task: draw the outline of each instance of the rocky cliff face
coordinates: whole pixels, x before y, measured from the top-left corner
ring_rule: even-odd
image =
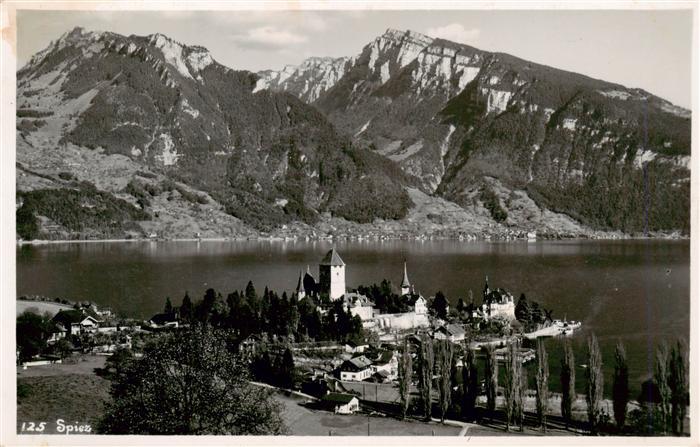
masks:
[[[56,40],[18,72],[17,151],[18,217],[24,230],[53,228],[60,237],[92,237],[150,233],[168,236],[246,236],[265,231],[312,234],[351,233],[409,235],[523,234],[530,231],[577,236],[603,231],[689,231],[690,113],[650,93],[411,32],[388,30],[350,58],[311,58],[297,67],[257,73],[233,70],[216,62],[205,48],[185,45],[159,34],[144,37],[88,32],[78,28]]]
[[[464,206],[483,205],[492,210],[495,221],[522,226],[524,217],[512,205],[521,193],[536,203],[542,212],[555,209],[595,228],[620,229],[628,232],[679,229],[688,231],[689,209],[690,112],[642,90],[634,89],[525,61],[506,54],[484,52],[472,47],[405,31],[388,30],[345,63],[345,75],[325,78],[316,99],[301,96],[324,112],[341,131],[356,142],[399,164],[404,171],[419,178],[423,189]],[[315,85],[311,78],[306,78],[310,90]],[[288,90],[283,84],[268,88]]]
[[[338,80],[342,78],[354,62],[351,58],[342,58],[312,57],[304,61],[297,67],[287,66],[281,71],[266,70],[258,73],[259,77],[256,83],[254,92],[267,89],[288,92],[298,97],[307,103],[311,103],[318,99],[320,95],[333,86]]]
[[[268,229],[297,220],[313,224],[324,211],[358,222],[404,217],[410,202],[403,185],[404,174],[381,157],[351,143],[317,110],[289,94],[256,89],[259,77],[249,72],[232,70],[217,63],[204,48],[186,46],[159,34],[144,37],[88,32],[78,28],[66,34],[34,57],[18,73],[18,136],[21,142],[18,159],[31,169],[41,157],[29,160],[24,157],[33,149],[46,149],[55,144],[61,151],[77,148],[110,156],[122,156],[163,178],[177,181],[206,193],[228,213],[259,229]],[[138,199],[140,188],[132,185],[130,190],[118,191]]]

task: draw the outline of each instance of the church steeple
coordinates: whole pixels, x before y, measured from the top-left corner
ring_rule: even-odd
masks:
[[[404,260],[404,270],[403,279],[401,285],[401,292],[402,296],[405,295],[409,294],[411,289],[411,285],[408,279],[407,272],[406,262]]]
[[[303,299],[306,295],[303,283],[303,270],[300,270],[300,272],[298,282],[296,289],[297,297],[299,300]]]

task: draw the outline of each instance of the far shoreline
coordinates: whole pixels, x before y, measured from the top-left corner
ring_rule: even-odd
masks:
[[[529,243],[559,241],[583,242],[590,241],[690,241],[690,236],[674,235],[641,236],[636,235],[626,235],[614,237],[555,237],[531,239],[521,238],[506,239],[502,238],[490,238],[484,237],[472,239],[446,236],[432,237],[383,237],[333,236],[319,237],[289,236],[285,237],[277,236],[252,236],[230,237],[198,238],[158,238],[152,239],[148,238],[82,239],[56,240],[16,240],[16,246],[37,245],[49,245],[95,243],[139,243],[148,242],[152,243],[165,242],[239,242],[248,241],[271,242],[314,242],[329,241],[333,242],[346,241],[386,242],[401,241],[451,241],[467,243],[483,242],[494,243]]]

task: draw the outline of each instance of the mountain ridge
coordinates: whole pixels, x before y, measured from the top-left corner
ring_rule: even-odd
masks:
[[[369,43],[358,55],[338,58],[314,57],[299,66],[255,74],[223,66],[202,46],[186,46],[164,35],[124,36],[75,28],[54,41],[18,71],[18,147],[18,190],[34,191],[39,186],[63,189],[77,186],[56,176],[57,165],[41,170],[40,154],[52,160],[51,149],[100,161],[94,166],[111,173],[104,160],[117,156],[128,160],[130,178],[106,182],[64,164],[65,175],[111,188],[109,192],[143,210],[150,218],[130,226],[151,233],[168,214],[171,230],[175,209],[198,220],[203,209],[232,229],[226,235],[251,235],[264,231],[327,234],[343,227],[352,232],[372,231],[416,234],[415,219],[439,234],[510,233],[537,230],[549,234],[591,235],[598,231],[684,231],[688,228],[682,211],[658,226],[639,227],[638,218],[623,222],[610,215],[598,220],[588,203],[569,207],[562,198],[579,195],[583,182],[572,182],[571,168],[551,169],[551,159],[535,160],[555,145],[564,146],[569,157],[579,149],[594,173],[602,169],[591,143],[578,148],[560,134],[581,123],[594,128],[591,113],[570,110],[597,104],[590,89],[569,98],[569,103],[549,111],[546,90],[536,85],[552,81],[532,79],[512,67],[527,61],[488,53],[475,48],[406,31],[389,30]],[[649,135],[662,145],[613,156],[629,172],[653,169],[662,199],[669,195],[668,184],[677,183],[678,197],[669,204],[683,210],[686,167],[682,128],[667,147],[669,116],[683,111],[652,97],[655,109],[651,117],[663,132]],[[458,219],[441,224],[428,209],[445,209],[440,200],[458,203],[473,224],[460,226]],[[523,133],[523,119],[539,128],[529,145],[542,145],[537,151],[525,150],[503,135]],[[617,106],[600,92],[605,108],[596,113],[628,120],[637,109]],[[641,102],[641,90],[625,89],[602,92]],[[599,129],[610,140],[617,138],[618,129]],[[502,134],[492,132],[511,120],[514,127]],[[44,209],[32,211],[37,218],[51,220]],[[577,218],[553,218],[552,210]],[[529,69],[544,77],[538,65],[531,64]],[[572,222],[562,226],[548,221]],[[603,189],[610,190],[609,175]]]
[[[540,206],[564,212],[594,227],[641,231],[669,227],[687,228],[689,217],[675,212],[689,207],[687,182],[689,177],[690,133],[690,112],[646,91],[535,63],[504,53],[492,53],[442,39],[422,38],[412,39],[408,49],[394,46],[401,36],[416,36],[413,32],[388,31],[363,47],[346,74],[312,101],[344,133],[396,162],[407,172],[421,179],[426,190],[463,205],[475,197],[475,189],[488,188],[483,179],[489,176],[499,178],[512,190],[526,189]],[[656,196],[636,197],[636,203],[652,200],[659,209],[655,221],[649,223],[642,209],[624,208],[635,217],[627,219],[610,210],[596,210],[593,202],[599,198],[601,191],[613,196],[628,179],[632,183],[645,181],[643,170],[654,169],[656,183],[650,188]],[[585,202],[567,204],[573,195],[585,195]]]

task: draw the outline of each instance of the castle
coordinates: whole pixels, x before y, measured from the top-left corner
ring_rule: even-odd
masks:
[[[491,290],[488,283],[488,277],[487,275],[483,295],[483,303],[481,307],[481,311],[484,318],[487,320],[494,317],[502,317],[511,320],[515,320],[515,301],[513,295],[507,291],[501,288],[498,288]]]
[[[319,282],[316,282],[308,266],[305,274],[300,273],[296,289],[297,298],[302,299],[307,296],[313,297],[326,296],[332,301],[342,300],[344,308],[354,316],[358,316],[362,319],[364,328],[376,330],[407,329],[418,327],[429,326],[427,303],[424,297],[414,292],[414,288],[409,282],[406,264],[405,262],[402,282],[400,287],[402,296],[407,298],[412,311],[393,314],[382,314],[377,311],[369,298],[356,292],[346,292],[345,269],[346,265],[336,250],[332,248],[323,258],[319,264]]]

